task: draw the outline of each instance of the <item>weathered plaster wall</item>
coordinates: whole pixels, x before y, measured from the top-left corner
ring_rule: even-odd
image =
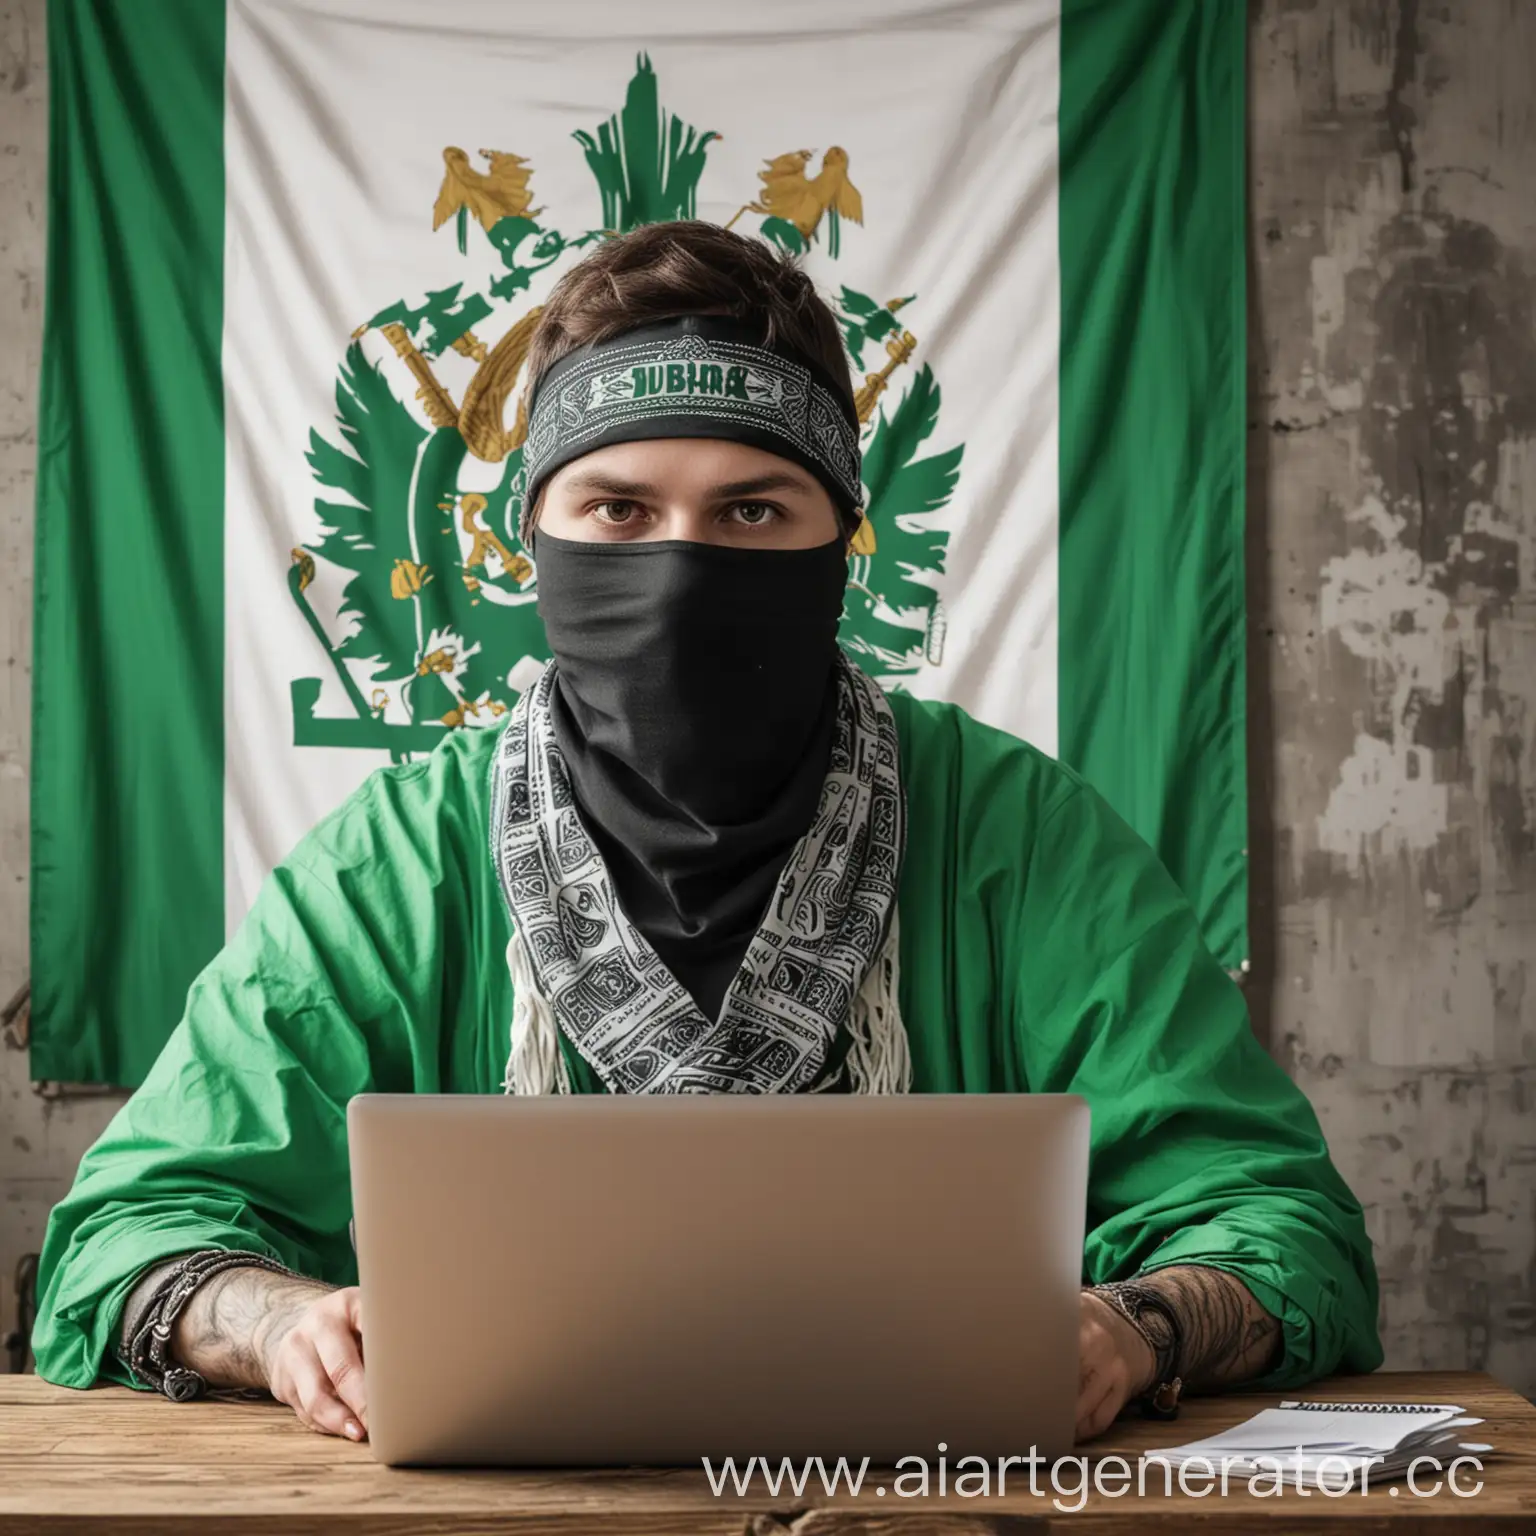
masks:
[[[1314,1100],[1344,1173],[1366,1204],[1378,1258],[1389,1364],[1484,1368],[1536,1392],[1536,518],[1536,7],[1523,0],[1268,0],[1254,9],[1252,42],[1251,597],[1256,827],[1256,1010],[1272,1047]]]
[[[1314,1100],[1343,1170],[1366,1203],[1383,1279],[1383,1313],[1390,1365],[1481,1366],[1536,1392],[1536,500],[1536,6],[1524,0],[1261,0],[1252,33],[1251,563],[1254,935],[1250,991],[1257,1027]],[[42,0],[0,0],[0,760],[0,1001],[26,974],[25,873],[31,539],[46,109]],[[9,1326],[8,1280],[18,1254],[38,1246],[46,1214],[114,1103],[38,1100],[29,1089],[22,1053],[0,1049],[0,1307]]]

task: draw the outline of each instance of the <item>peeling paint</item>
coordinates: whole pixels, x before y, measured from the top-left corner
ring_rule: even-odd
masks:
[[[1373,851],[1367,847],[1369,839],[1378,839],[1374,852],[1377,856],[1400,847],[1434,847],[1447,826],[1447,807],[1444,789],[1422,776],[1418,753],[1410,747],[1405,755],[1395,752],[1390,744],[1375,736],[1360,734],[1318,823],[1318,846],[1345,859],[1352,869],[1359,869]]]

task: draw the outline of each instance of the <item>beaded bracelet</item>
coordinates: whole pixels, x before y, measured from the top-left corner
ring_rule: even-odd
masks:
[[[182,1260],[159,1287],[143,1313],[123,1359],[135,1378],[176,1402],[190,1401],[208,1392],[207,1380],[197,1371],[177,1364],[168,1351],[174,1325],[198,1289],[215,1275],[234,1268],[257,1268],[298,1279],[306,1278],[265,1255],[240,1251],[209,1249],[192,1253]]]

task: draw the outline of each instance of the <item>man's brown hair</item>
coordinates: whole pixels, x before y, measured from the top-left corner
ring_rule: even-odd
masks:
[[[545,304],[528,352],[526,400],[547,368],[582,345],[607,340],[635,327],[689,315],[713,314],[735,317],[760,325],[763,345],[787,345],[823,366],[850,405],[855,397],[838,322],[809,277],[793,260],[761,240],[740,235],[707,221],[687,220],[650,224],[605,240],[558,281]]]

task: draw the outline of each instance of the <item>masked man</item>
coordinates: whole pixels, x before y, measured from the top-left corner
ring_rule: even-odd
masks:
[[[553,661],[499,729],[452,732],[426,760],[377,772],[275,870],[236,936],[191,987],[186,1012],[149,1076],[88,1153],[46,1233],[35,1353],[43,1377],[80,1388],[103,1378],[192,1397],[208,1389],[268,1389],[315,1429],[361,1438],[368,1419],[350,1219],[345,1106],[359,1092],[1078,1092],[1092,1105],[1093,1138],[1081,1321],[1080,1436],[1098,1434],[1132,1398],[1258,1380],[1271,1387],[1378,1365],[1375,1276],[1359,1207],[1333,1168],[1310,1105],[1253,1039],[1240,995],[1202,943],[1192,911],[1154,855],[1073,772],[951,706],[883,694],[837,647],[849,542],[861,516],[859,425],[838,325],[804,273],[764,245],[703,223],[654,224],[603,244],[556,286],[531,351],[522,540],[532,553]]]

